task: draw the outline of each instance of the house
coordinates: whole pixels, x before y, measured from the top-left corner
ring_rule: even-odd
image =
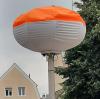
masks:
[[[62,55],[60,54],[56,56],[54,61],[54,65],[55,67],[59,67],[59,66],[63,68],[65,67],[65,65],[63,61]],[[65,80],[63,79],[62,78],[62,77],[57,74],[55,74],[55,91],[57,91],[63,88],[62,87],[60,84],[61,83]]]
[[[8,71],[3,74],[0,78],[0,99],[40,99],[40,96],[37,89],[37,85],[24,71],[20,68],[19,68],[17,64],[13,64],[8,70]]]

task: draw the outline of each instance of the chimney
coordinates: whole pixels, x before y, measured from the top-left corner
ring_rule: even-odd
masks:
[[[30,79],[30,75],[29,73],[29,77]]]

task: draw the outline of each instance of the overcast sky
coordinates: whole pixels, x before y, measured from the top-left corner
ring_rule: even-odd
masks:
[[[61,5],[67,7],[71,9],[72,7],[71,0],[0,0],[0,77],[13,63],[17,63],[19,67],[21,67],[28,75],[29,73],[31,74],[31,78],[38,84],[38,88],[41,95],[48,92],[48,70],[47,66],[48,66],[45,58],[39,53],[33,52],[29,50],[24,48],[17,43],[14,38],[13,33],[12,27],[13,21],[14,19],[22,13],[31,9],[34,7],[37,7],[51,5]]]

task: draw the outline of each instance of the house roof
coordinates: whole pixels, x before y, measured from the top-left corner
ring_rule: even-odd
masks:
[[[37,84],[30,78],[29,77],[16,63],[13,63],[13,65],[0,77],[0,80],[4,79],[7,75],[7,74],[13,70],[15,68],[20,72],[21,72],[22,75],[30,82],[34,85],[37,86]]]

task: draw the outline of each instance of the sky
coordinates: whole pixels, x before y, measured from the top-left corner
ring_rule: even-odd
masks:
[[[14,21],[16,17],[25,12],[33,8],[42,6],[53,5],[57,5],[66,7],[71,9],[72,7],[72,0],[0,0],[0,77],[6,70],[11,67],[13,63],[15,63],[21,68],[28,74],[30,73],[32,79],[37,83],[38,87],[38,88],[40,95],[47,93],[48,93],[48,64],[45,57],[44,57],[39,53],[31,51],[19,45],[14,38],[13,34],[13,30],[12,26],[13,22]]]

